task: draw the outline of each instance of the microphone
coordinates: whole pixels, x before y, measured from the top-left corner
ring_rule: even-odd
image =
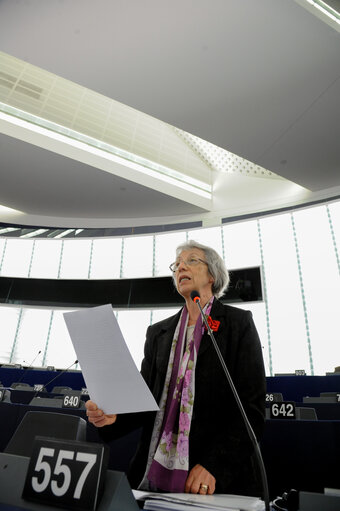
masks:
[[[200,303],[200,294],[197,292],[199,291],[193,290],[190,294],[191,299],[196,303]]]
[[[261,475],[261,479],[263,488],[263,493],[266,511],[270,511],[269,500],[269,492],[267,478],[265,469],[259,445],[252,427],[247,416],[242,404],[229,372],[215,338],[200,304],[200,293],[194,289],[190,294],[191,299],[197,304],[201,315],[217,354],[230,387],[232,391],[237,404],[246,427],[247,432],[251,441],[252,442],[257,459]]]
[[[34,398],[36,397],[38,393],[43,391],[49,385],[70,369],[72,366],[77,364],[79,360],[75,360],[71,365],[62,371],[49,381],[45,384],[43,385],[42,389],[37,391],[34,396]]]
[[[21,383],[25,376],[27,372],[32,366],[35,361],[41,352],[41,350],[40,349],[30,364],[26,368],[23,372],[22,376],[21,377],[18,381],[17,383]]]

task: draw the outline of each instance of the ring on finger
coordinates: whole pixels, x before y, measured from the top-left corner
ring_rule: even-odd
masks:
[[[208,491],[208,488],[209,486],[205,484],[201,483],[200,488],[204,491]]]

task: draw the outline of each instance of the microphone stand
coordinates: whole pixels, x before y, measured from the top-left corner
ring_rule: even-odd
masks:
[[[215,338],[200,304],[200,298],[198,292],[192,291],[191,297],[198,307],[203,320],[206,327],[225,374],[238,406],[245,424],[249,436],[253,444],[258,463],[260,470],[261,478],[262,482],[265,506],[266,511],[270,511],[268,483],[265,469],[259,445],[252,427],[249,421],[229,372]]]
[[[41,350],[39,350],[37,354],[26,369],[24,370],[22,375],[20,379],[19,379],[17,383],[21,383],[26,375],[26,374],[28,371],[32,366],[35,361],[41,352]]]
[[[49,381],[45,384],[43,385],[42,389],[37,391],[34,396],[34,398],[38,396],[37,395],[38,393],[43,391],[49,385],[54,381],[64,374],[66,372],[74,365],[78,363],[78,360],[76,360],[68,367],[62,371]]]

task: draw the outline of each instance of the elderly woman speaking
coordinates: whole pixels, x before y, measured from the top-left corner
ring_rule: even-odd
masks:
[[[86,403],[88,420],[100,429],[101,437],[107,441],[142,426],[141,440],[128,475],[132,487],[147,490],[209,494],[216,492],[249,495],[259,495],[260,489],[252,455],[253,448],[234,397],[231,391],[213,345],[205,328],[198,308],[189,295],[194,290],[199,293],[204,314],[206,315],[255,434],[259,438],[263,430],[265,411],[265,375],[260,341],[250,312],[222,304],[219,300],[229,283],[229,276],[222,259],[213,249],[192,241],[177,247],[175,262],[170,266],[177,290],[185,301],[185,305],[176,315],[150,326],[147,331],[141,373],[159,405],[159,411],[116,416],[104,414],[91,400]]]

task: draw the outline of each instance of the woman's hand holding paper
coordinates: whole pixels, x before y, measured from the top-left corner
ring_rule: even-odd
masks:
[[[117,416],[116,414],[105,414],[102,410],[98,408],[97,404],[90,400],[88,400],[85,405],[86,407],[86,414],[90,423],[97,427],[101,427],[105,426],[110,425],[116,422]]]

